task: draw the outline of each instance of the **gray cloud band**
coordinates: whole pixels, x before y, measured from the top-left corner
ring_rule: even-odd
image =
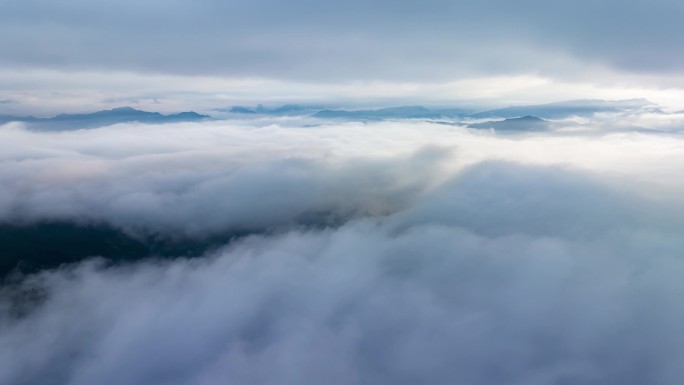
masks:
[[[70,69],[119,70],[147,73],[214,74],[238,77],[253,76],[270,78],[339,81],[378,79],[403,80],[450,80],[468,74],[546,73],[551,76],[563,77],[586,64],[597,65],[644,73],[680,72],[684,58],[678,49],[684,34],[680,21],[684,11],[677,1],[580,1],[565,3],[531,1],[447,2],[439,0],[398,5],[387,1],[353,1],[342,4],[305,1],[213,2],[188,3],[107,1],[94,6],[87,2],[75,0],[48,4],[31,1],[5,1],[0,19],[0,33],[8,37],[0,42],[3,66]]]

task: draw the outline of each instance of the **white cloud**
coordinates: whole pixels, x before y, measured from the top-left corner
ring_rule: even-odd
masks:
[[[14,125],[0,126],[0,218],[5,222],[56,218],[102,220],[119,227],[197,236],[238,227],[278,227],[280,231],[245,237],[201,258],[145,261],[109,266],[92,261],[35,275],[16,285],[5,284],[0,297],[0,383],[63,384],[214,384],[227,382],[261,384],[376,383],[492,383],[543,384],[561,382],[596,384],[632,382],[674,384],[681,379],[683,295],[682,183],[684,148],[679,134],[609,133],[556,133],[502,136],[423,122],[344,123],[311,127],[299,122],[274,120],[154,125],[128,124],[90,130],[36,133]],[[302,213],[327,214],[343,212],[345,221],[331,226],[297,226]],[[586,123],[600,127],[620,123],[621,115]]]
[[[681,219],[675,220],[673,228],[663,228],[663,217],[632,215],[646,206],[576,175],[551,168],[532,168],[493,163],[470,170],[468,176],[455,179],[445,191],[428,196],[411,213],[378,220],[352,221],[342,228],[250,237],[204,259],[148,262],[117,268],[102,268],[90,262],[68,271],[47,272],[32,279],[26,287],[47,292],[47,300],[20,319],[3,318],[1,380],[10,383],[116,384],[120,383],[211,384],[231,382],[262,384],[369,383],[481,383],[504,382],[527,384],[567,381],[590,384],[639,381],[673,384],[680,380],[681,328],[684,263],[679,259]]]
[[[661,136],[632,133],[503,137],[453,127],[417,122],[351,123],[298,128],[296,120],[283,126],[266,121],[263,127],[222,121],[202,123],[162,125],[117,125],[100,129],[53,133],[38,133],[5,126],[0,132],[3,149],[0,159],[3,203],[0,207],[0,220],[76,219],[109,223],[122,228],[138,227],[154,232],[187,232],[245,227],[264,228],[276,224],[287,225],[306,214],[327,213],[341,218],[368,213],[391,213],[406,207],[417,195],[466,166],[491,159],[540,164],[580,167],[614,180],[641,186],[636,190],[676,194],[682,186],[677,174],[682,171],[684,154],[679,136]],[[623,116],[593,123],[593,125],[615,125]]]

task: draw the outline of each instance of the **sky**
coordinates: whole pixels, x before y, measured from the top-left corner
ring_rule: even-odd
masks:
[[[319,2],[315,1],[102,1],[97,3],[75,0],[49,2],[2,0],[0,16],[0,113],[34,112],[38,115],[67,112],[128,105],[169,112],[190,109],[206,111],[238,104],[277,104],[285,101],[322,102],[337,106],[381,106],[402,104],[459,105],[476,108],[588,98],[620,99],[642,96],[671,109],[684,109],[684,55],[679,48],[684,34],[680,21],[684,15],[684,5],[675,0],[637,1],[576,1],[572,2],[520,1],[378,1]]]

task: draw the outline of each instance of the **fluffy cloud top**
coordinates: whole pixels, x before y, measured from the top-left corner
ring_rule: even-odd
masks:
[[[0,302],[0,384],[213,384],[229,382],[255,384],[501,383],[532,384],[679,383],[682,375],[684,307],[681,303],[684,247],[680,175],[684,153],[680,134],[566,132],[502,137],[458,127],[412,122],[312,126],[210,123],[156,126],[122,125],[88,131],[36,134],[11,125],[1,128],[0,176],[4,199],[0,216],[7,224],[59,219],[83,223],[104,222],[127,231],[194,237],[235,228],[268,229],[235,241],[200,258],[144,261],[113,266],[94,259],[5,283]],[[301,216],[332,214],[340,220],[308,226]]]

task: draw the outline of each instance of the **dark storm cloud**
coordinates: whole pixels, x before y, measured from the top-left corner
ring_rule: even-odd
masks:
[[[338,80],[375,79],[411,80],[416,79],[450,79],[464,74],[541,73],[559,76],[568,75],[575,64],[566,61],[605,65],[640,72],[680,72],[684,57],[679,48],[684,32],[680,22],[684,14],[684,7],[680,1],[658,0],[548,2],[544,1],[410,1],[406,2],[374,1],[321,2],[315,1],[199,1],[108,1],[94,3],[76,0],[53,2],[2,0],[0,21],[2,64],[11,67],[29,66],[68,69],[94,69],[285,78]]]

